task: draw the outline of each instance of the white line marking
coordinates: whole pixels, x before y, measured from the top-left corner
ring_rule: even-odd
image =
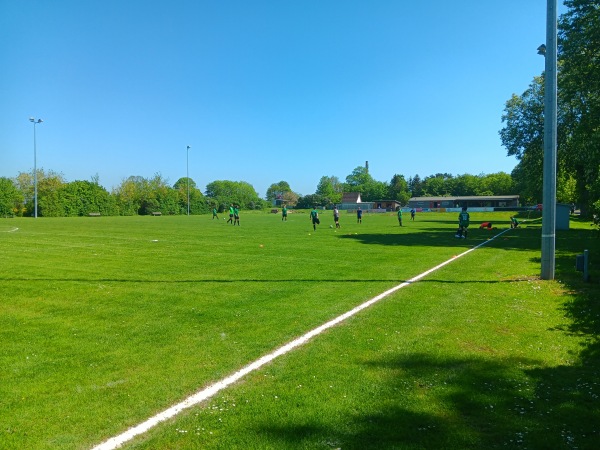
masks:
[[[4,232],[14,232],[19,230],[19,228],[15,227],[15,228],[8,230],[1,230]]]
[[[419,280],[446,265],[486,244],[510,230],[506,229],[497,235],[466,251],[384,292],[341,315],[310,331],[296,339],[244,367],[240,370],[194,394],[177,404],[159,413],[143,422],[112,438],[96,446],[91,450],[114,450],[135,437],[146,432],[155,426],[175,416],[184,410],[205,401],[251,372],[256,370],[275,359],[306,343],[312,338],[329,329],[404,287]]]

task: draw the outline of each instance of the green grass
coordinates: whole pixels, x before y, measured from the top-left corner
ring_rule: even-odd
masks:
[[[457,214],[423,213],[400,229],[394,214],[367,215],[359,226],[352,215],[341,214],[341,230],[333,230],[331,212],[322,213],[322,225],[314,233],[306,213],[292,213],[284,224],[276,214],[242,213],[240,228],[204,216],[37,219],[0,220],[0,340],[0,448],[67,449],[88,448],[120,433],[265,354],[376,295],[488,239],[509,226],[509,213],[473,213],[469,239],[454,239]],[[242,380],[215,397],[127,444],[124,448],[287,448],[598,448],[600,419],[598,374],[599,270],[592,265],[592,283],[583,283],[574,268],[574,255],[589,248],[593,264],[600,250],[600,241],[587,223],[572,220],[570,231],[557,231],[557,280],[539,281],[541,223],[528,222],[394,294]],[[497,230],[477,230],[477,222],[492,220]]]

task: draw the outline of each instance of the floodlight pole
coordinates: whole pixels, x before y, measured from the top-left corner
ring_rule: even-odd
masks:
[[[556,176],[557,154],[557,0],[547,0],[547,14],[546,45],[544,51],[540,51],[545,57],[544,144],[543,175],[542,231],[541,254],[541,278],[545,280],[553,280],[555,276],[555,241],[556,219]]]
[[[34,218],[38,218],[38,204],[37,183],[37,163],[36,140],[36,124],[44,122],[42,119],[35,119],[33,116],[28,119],[33,123],[34,137]]]
[[[187,192],[187,214],[189,217],[190,213],[190,197],[189,176],[189,149],[191,148],[188,144],[187,148],[186,167]]]

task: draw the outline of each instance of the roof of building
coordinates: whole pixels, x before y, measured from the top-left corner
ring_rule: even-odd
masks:
[[[348,193],[343,193],[341,203],[360,203],[361,201],[359,192],[352,192]]]
[[[453,196],[419,197],[413,197],[408,201],[445,201],[456,200],[460,201],[475,200],[496,200],[515,199],[519,199],[519,195],[505,195],[503,196]]]

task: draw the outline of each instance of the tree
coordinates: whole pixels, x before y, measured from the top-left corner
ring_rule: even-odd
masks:
[[[314,207],[319,207],[326,206],[326,204],[321,196],[317,194],[308,194],[310,195],[301,196],[298,200],[296,207],[300,209],[310,209]]]
[[[354,169],[352,173],[346,177],[347,188],[355,192],[361,192],[360,188],[370,183],[373,179],[365,167],[359,166]]]
[[[516,157],[519,162],[511,174],[521,196],[529,202],[537,203],[541,200],[543,179],[543,138],[544,122],[543,115],[544,107],[543,78],[536,77],[525,92],[521,96],[513,95],[506,104],[502,120],[505,125],[500,131],[501,142],[507,149],[507,155]]]
[[[46,174],[42,169],[38,175],[38,216],[51,217],[61,217],[65,215],[65,204],[63,194],[63,188],[66,183],[63,175],[50,171]],[[32,200],[27,209],[32,217],[34,214],[34,202]]]
[[[267,190],[266,195],[266,199],[272,202],[276,200],[282,200],[285,193],[292,191],[289,184],[285,181],[279,181],[281,182],[271,184]]]
[[[68,216],[83,216],[93,212],[99,212],[103,215],[112,215],[116,214],[118,210],[116,206],[115,198],[108,193],[108,191],[96,182],[84,181],[73,181],[64,185],[61,190],[60,195],[63,207],[63,215]]]
[[[140,213],[142,202],[146,197],[148,181],[140,176],[131,176],[124,180],[123,180],[119,186],[113,190],[113,194],[116,198],[118,207],[121,215],[136,215]]]
[[[322,176],[319,182],[315,193],[324,199],[325,202],[329,204],[339,204],[342,198],[344,187],[338,178],[334,176]]]
[[[412,197],[416,197],[423,196],[423,185],[421,179],[417,173],[414,177],[410,177],[408,181],[408,187]]]
[[[12,180],[4,177],[0,177],[0,217],[10,217],[22,214],[22,207],[24,200],[24,196],[16,187]]]
[[[238,182],[225,180],[218,180],[210,183],[206,186],[205,195],[212,199],[217,200],[221,210],[225,207],[232,203],[237,204],[242,208],[247,209],[253,209],[262,207],[263,203],[259,198],[257,193],[251,184],[243,181]]]
[[[598,66],[600,59],[600,2],[596,0],[566,0],[567,11],[559,20],[559,50],[560,60],[559,83],[559,105],[564,105],[563,111],[559,110],[559,115],[566,128],[562,142],[559,136],[559,147],[562,143],[562,151],[567,157],[559,161],[559,168],[564,168],[568,175],[558,174],[558,180],[568,180],[571,176],[576,180],[578,201],[584,216],[600,196],[600,73]],[[557,185],[557,193],[561,189]]]
[[[399,201],[401,205],[406,205],[410,197],[410,193],[408,188],[408,184],[403,175],[395,174],[392,178],[389,184],[387,197],[391,200],[395,200]]]

